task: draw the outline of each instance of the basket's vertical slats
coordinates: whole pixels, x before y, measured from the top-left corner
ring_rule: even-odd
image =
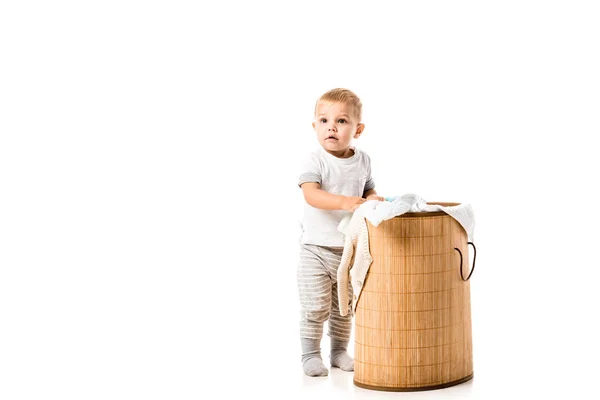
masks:
[[[468,267],[468,252],[466,234],[460,225],[448,215],[393,218],[383,222],[376,228],[368,223],[370,250],[373,260],[358,303],[355,318],[355,383],[384,390],[408,390],[438,386],[460,380],[472,374],[472,355],[469,282],[462,282],[458,268],[460,257],[453,247],[459,248],[466,255],[465,272]]]

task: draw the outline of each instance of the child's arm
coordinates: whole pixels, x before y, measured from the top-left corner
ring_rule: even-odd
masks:
[[[320,184],[315,182],[306,182],[301,185],[306,202],[313,207],[325,210],[343,210],[352,212],[356,210],[360,205],[366,201],[366,199],[358,197],[352,197],[333,194],[325,191],[320,188]]]
[[[386,200],[382,197],[377,195],[375,189],[370,189],[363,194],[363,197],[367,200],[375,200],[384,201]]]

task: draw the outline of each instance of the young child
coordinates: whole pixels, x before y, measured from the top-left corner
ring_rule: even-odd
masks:
[[[320,347],[324,322],[328,321],[331,342],[330,365],[346,371],[354,371],[354,361],[346,351],[351,332],[352,303],[352,288],[349,284],[349,304],[340,305],[350,309],[345,317],[340,316],[337,294],[337,271],[343,251],[344,237],[336,228],[344,216],[349,215],[367,200],[385,200],[376,194],[369,156],[352,145],[352,139],[358,139],[366,127],[361,122],[362,105],[360,99],[348,89],[333,89],[322,95],[317,101],[315,108],[315,122],[311,123],[316,132],[320,148],[309,155],[304,164],[299,179],[299,185],[302,189],[305,200],[299,265],[297,276],[301,306],[300,331],[303,369],[307,376],[325,376],[329,374],[321,358]]]

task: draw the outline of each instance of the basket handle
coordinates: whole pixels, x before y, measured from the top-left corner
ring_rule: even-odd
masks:
[[[458,248],[454,248],[454,250],[458,251],[460,255],[460,271],[462,280],[466,282],[467,281],[469,280],[474,271],[476,258],[476,248],[473,242],[468,242],[468,245],[472,245],[474,250],[473,266],[472,267],[469,274],[466,278],[464,277],[462,268],[463,262],[463,258],[462,253]]]

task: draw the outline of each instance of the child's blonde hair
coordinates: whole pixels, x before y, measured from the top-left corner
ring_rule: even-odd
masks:
[[[360,123],[362,116],[362,105],[361,101],[356,94],[351,91],[347,89],[339,88],[334,89],[330,90],[321,96],[317,101],[315,105],[315,116],[319,102],[324,101],[343,103],[352,106],[354,110],[356,116]]]

